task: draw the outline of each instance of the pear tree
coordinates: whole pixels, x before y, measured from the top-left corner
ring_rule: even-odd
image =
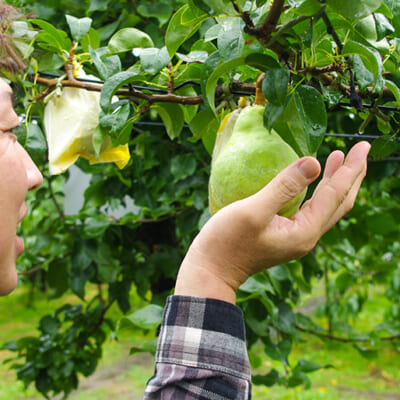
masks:
[[[238,292],[238,303],[244,311],[250,358],[258,373],[252,378],[255,385],[311,386],[311,373],[327,366],[306,357],[294,364],[289,358],[295,344],[315,336],[326,342],[346,342],[368,358],[390,345],[393,351],[400,351],[400,194],[399,190],[400,64],[400,3],[392,0],[164,0],[97,0],[40,2],[32,0],[7,0],[6,4],[17,6],[19,11],[2,6],[0,30],[2,75],[12,81],[19,102],[15,105],[22,119],[19,138],[43,172],[45,184],[28,199],[31,212],[22,225],[28,249],[18,263],[22,283],[45,291],[50,301],[72,293],[79,301],[73,305],[67,303],[41,319],[35,335],[1,343],[3,350],[16,352],[9,364],[26,387],[32,383],[45,398],[62,393],[66,398],[78,386],[80,377],[93,374],[102,355],[102,347],[110,333],[116,337],[121,327],[150,330],[155,337],[165,299],[171,293],[178,267],[191,241],[210,216],[208,190],[213,149],[220,126],[234,111],[255,101],[257,78],[266,103],[257,115],[259,128],[273,133],[297,157],[310,154],[319,158],[322,164],[332,149],[346,150],[358,140],[371,140],[369,171],[353,210],[320,240],[313,251],[304,258],[269,269],[249,279]],[[381,320],[362,331],[357,330],[357,320],[376,293],[387,297]],[[66,188],[76,171],[88,179],[80,206],[73,212],[67,212],[69,202]],[[315,291],[321,294],[317,314],[306,311],[302,304]],[[61,169],[54,169],[54,146],[69,157]],[[58,102],[68,102],[68,115],[54,121]],[[143,346],[132,342],[132,351],[155,351],[153,339]],[[141,310],[132,310],[132,296],[138,296],[145,305]],[[118,307],[123,317],[116,321],[110,310]],[[272,369],[262,364],[265,358],[274,362]],[[89,120],[84,113],[86,107],[95,118]],[[260,343],[265,354],[259,355]]]

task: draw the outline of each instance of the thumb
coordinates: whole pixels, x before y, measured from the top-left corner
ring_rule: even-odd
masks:
[[[262,213],[264,218],[272,217],[278,213],[286,204],[298,195],[320,175],[321,167],[317,159],[310,157],[303,157],[290,165],[282,171],[262,189],[251,197],[253,202],[252,207],[254,207]]]

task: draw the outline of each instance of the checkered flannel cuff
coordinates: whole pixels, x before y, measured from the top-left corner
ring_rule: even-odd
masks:
[[[241,379],[250,380],[250,370],[245,341],[245,329],[241,309],[230,303],[214,299],[182,296],[170,296],[167,300],[167,304],[164,312],[163,323],[159,339],[158,350],[156,356],[157,363],[167,363],[184,365],[190,367],[210,369],[235,376]]]

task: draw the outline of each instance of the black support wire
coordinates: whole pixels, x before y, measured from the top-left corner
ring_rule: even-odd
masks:
[[[363,140],[372,141],[380,138],[382,136],[376,135],[370,135],[355,133],[326,133],[324,137],[333,137],[346,139],[353,140]],[[140,127],[146,128],[150,128],[152,127],[157,128],[161,128],[165,129],[165,126],[163,122],[140,121],[136,121],[133,126],[132,130],[138,133],[142,133],[143,131]],[[400,162],[400,157],[387,157],[379,160],[369,160],[371,161],[380,162],[391,161]],[[39,116],[32,116],[32,119],[36,121],[40,120],[42,118]],[[182,129],[189,129],[189,124],[184,124]],[[23,114],[19,116],[21,121],[25,119],[25,115]],[[394,139],[400,142],[400,137],[395,137]]]

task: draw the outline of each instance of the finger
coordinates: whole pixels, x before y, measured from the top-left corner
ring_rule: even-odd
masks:
[[[324,185],[325,181],[331,177],[343,164],[344,160],[344,154],[341,150],[336,150],[331,153],[328,157],[325,165],[323,177],[315,189],[312,197],[314,197],[318,192],[320,187]],[[312,198],[309,200],[308,201],[312,200]]]
[[[327,159],[324,171],[323,178],[330,178],[344,162],[344,154],[342,151],[336,150],[329,155]]]
[[[303,192],[304,189],[317,178],[320,173],[321,169],[319,162],[314,157],[305,157],[292,164],[282,171],[266,186],[254,195],[249,198],[249,205],[253,210],[257,210],[258,218],[265,221],[274,216],[290,201]]]
[[[362,171],[358,176],[346,197],[343,202],[340,206],[331,217],[326,227],[327,228],[324,233],[329,229],[345,214],[353,208],[356,199],[361,185],[366,174],[367,166],[365,162],[365,167]]]
[[[325,180],[306,207],[301,211],[312,215],[312,221],[319,221],[321,230],[325,232],[347,212],[351,209],[353,203],[366,172],[366,160],[370,148],[370,144],[366,142],[360,142],[351,149],[343,164],[330,178]]]

